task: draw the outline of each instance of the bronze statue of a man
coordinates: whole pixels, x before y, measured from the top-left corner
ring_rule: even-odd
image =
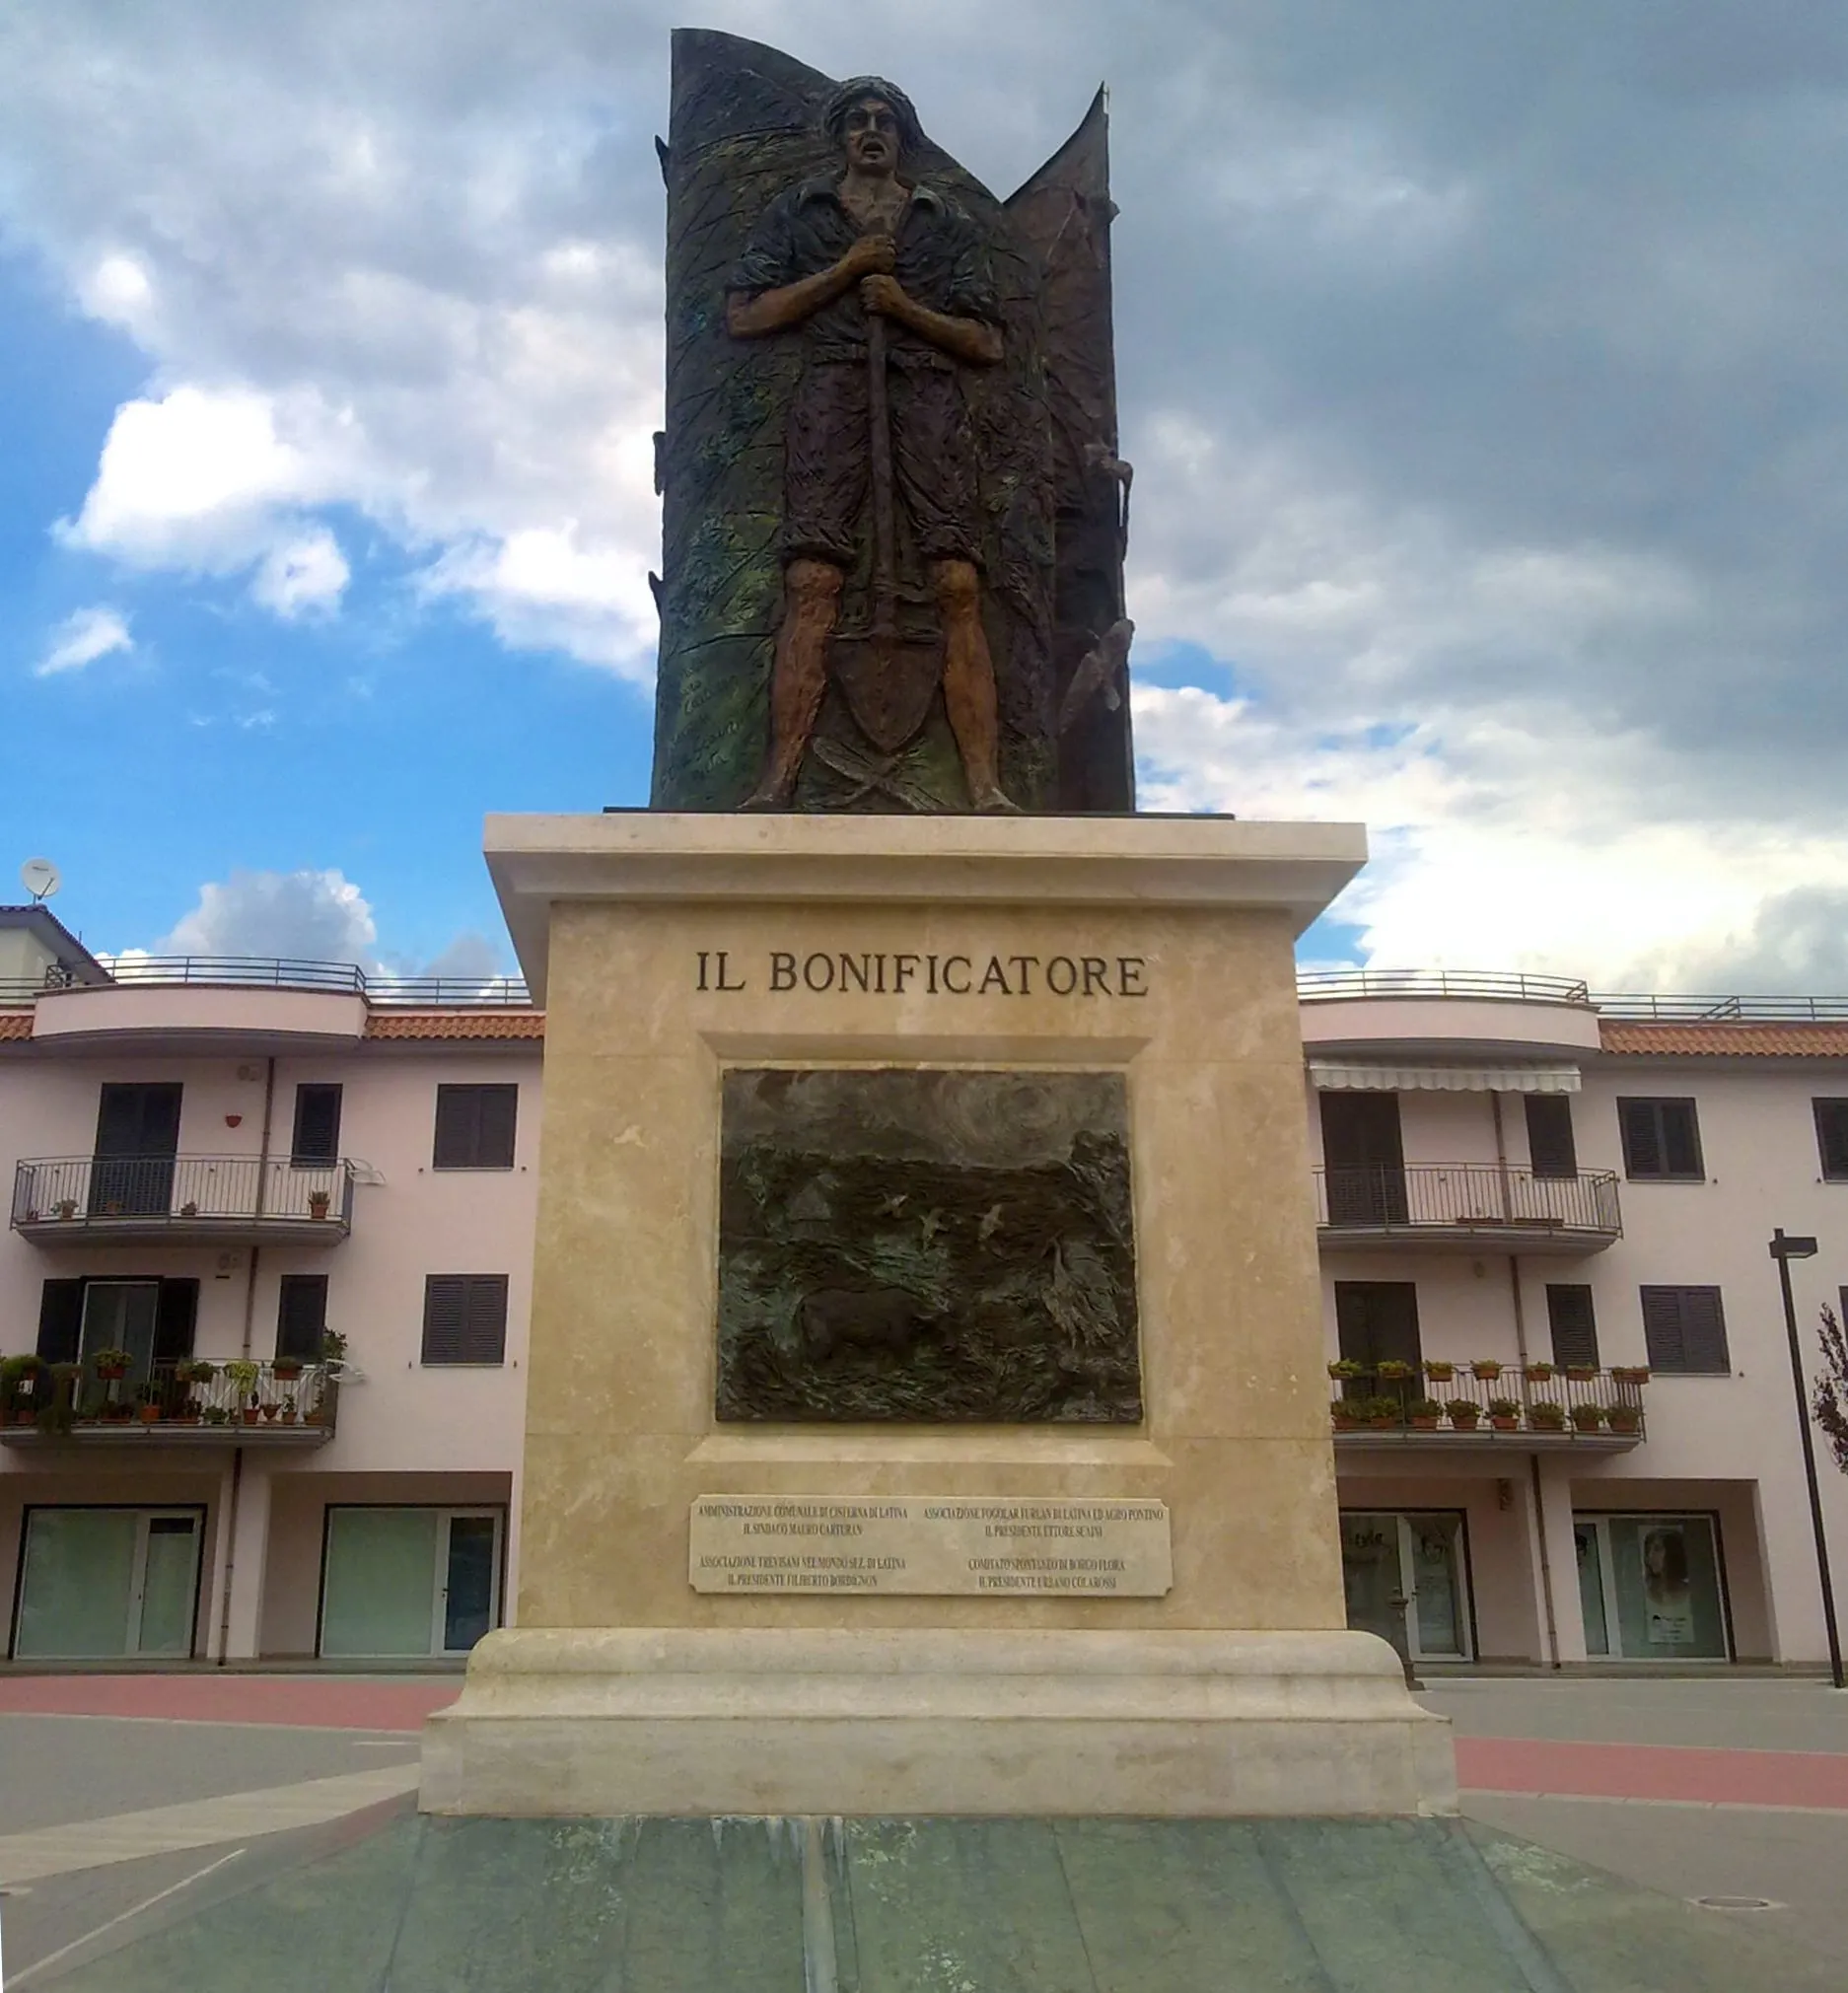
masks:
[[[1003,355],[1002,330],[980,232],[966,213],[939,189],[899,178],[903,156],[922,138],[916,115],[902,91],[870,76],[843,84],[825,107],[824,127],[842,152],[842,171],[804,179],[776,198],[759,218],[728,285],[727,327],[735,337],[753,338],[800,329],[805,366],[788,414],[782,540],[786,597],[774,647],[770,747],[762,777],[745,808],[787,808],[820,712],[845,576],[855,565],[873,473],[869,346],[884,347],[891,482],[942,619],[944,702],[975,810],[1012,810],[998,778],[995,672],[981,617],[980,502],[975,443],[958,370],[995,365]],[[868,334],[875,316],[885,327],[877,343]]]

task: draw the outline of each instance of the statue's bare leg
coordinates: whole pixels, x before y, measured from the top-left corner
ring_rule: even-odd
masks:
[[[973,809],[982,812],[1012,812],[1017,809],[1000,788],[998,769],[998,713],[993,664],[980,615],[980,577],[972,562],[954,558],[938,561],[931,572],[945,631],[944,690],[949,720],[958,745]]]
[[[776,640],[771,690],[771,744],[762,779],[741,808],[747,810],[776,810],[788,806],[817,721],[825,689],[827,643],[836,621],[843,581],[841,570],[828,561],[798,557],[785,569],[785,607]]]

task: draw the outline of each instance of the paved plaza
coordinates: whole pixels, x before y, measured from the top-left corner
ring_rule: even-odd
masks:
[[[352,1872],[368,1878],[410,1854],[418,1723],[457,1694],[457,1677],[194,1674],[0,1676],[0,1887],[7,1986],[160,1986],[160,1947],[260,1898],[264,1925],[285,1947],[326,1942],[325,1910],[304,1879]],[[1651,1945],[1709,1943],[1714,1959],[1765,1957],[1786,1987],[1836,1986],[1848,1948],[1848,1906],[1838,1884],[1848,1852],[1848,1700],[1812,1679],[1591,1679],[1458,1678],[1430,1685],[1423,1700],[1456,1721],[1465,1809],[1483,1858],[1546,1945],[1569,1953],[1586,1931],[1545,1922],[1556,1906],[1595,1899],[1578,1862],[1683,1903],[1734,1902],[1687,1912]],[[1047,1874],[1128,1876],[1173,1880],[1183,1854],[1165,1827],[1134,1847],[1106,1823],[957,1825],[994,1840],[986,1866],[1024,1891]],[[936,1983],[873,1961],[936,1942],[914,1922],[967,1850],[928,1851],[934,1828],[923,1822],[905,1891],[869,1899],[863,1879],[899,1860],[873,1828],[847,1833],[860,1878],[857,1981],[870,1992]],[[1227,1826],[1212,1829],[1214,1874],[1222,1881],[1247,1863],[1270,1884],[1304,1861],[1325,1878],[1366,1843],[1364,1826],[1339,1848]],[[1104,1939],[1088,1929],[1071,1965],[993,1962],[975,1989],[1127,1985],[1103,1963]],[[688,1852],[665,1829],[626,1848],[629,1873],[656,1862],[663,1889],[697,1890]],[[466,1825],[439,1850],[451,1874],[528,1859],[520,1845],[469,1841]],[[1649,1978],[1550,1978],[1534,1964],[1526,1984],[1649,1986]],[[1200,1974],[1216,1967],[1200,1919],[1186,1917]],[[766,1840],[763,1905],[774,1906],[775,1843]],[[1613,1896],[1631,1922],[1650,1899]],[[1553,1869],[1521,1842],[1572,1859]],[[1349,1883],[1358,1905],[1369,1886],[1357,1866]],[[289,1902],[299,1902],[305,1928],[288,1932]],[[1476,1861],[1462,1842],[1439,1864]],[[548,1890],[562,1886],[551,1868],[533,1869]],[[1405,1864],[1433,1857],[1406,1844]],[[354,1986],[377,1983],[355,1964]]]

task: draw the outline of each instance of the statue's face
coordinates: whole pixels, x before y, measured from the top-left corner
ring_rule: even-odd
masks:
[[[860,172],[878,175],[889,175],[896,171],[900,148],[900,137],[898,120],[890,106],[881,99],[871,96],[855,105],[846,112],[843,128],[843,145],[849,165]]]

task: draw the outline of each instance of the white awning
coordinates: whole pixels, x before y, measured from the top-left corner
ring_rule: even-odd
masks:
[[[1575,1094],[1581,1089],[1580,1069],[1570,1066],[1502,1066],[1419,1065],[1346,1062],[1312,1058],[1309,1062],[1310,1080],[1318,1091],[1424,1091],[1533,1094]]]

